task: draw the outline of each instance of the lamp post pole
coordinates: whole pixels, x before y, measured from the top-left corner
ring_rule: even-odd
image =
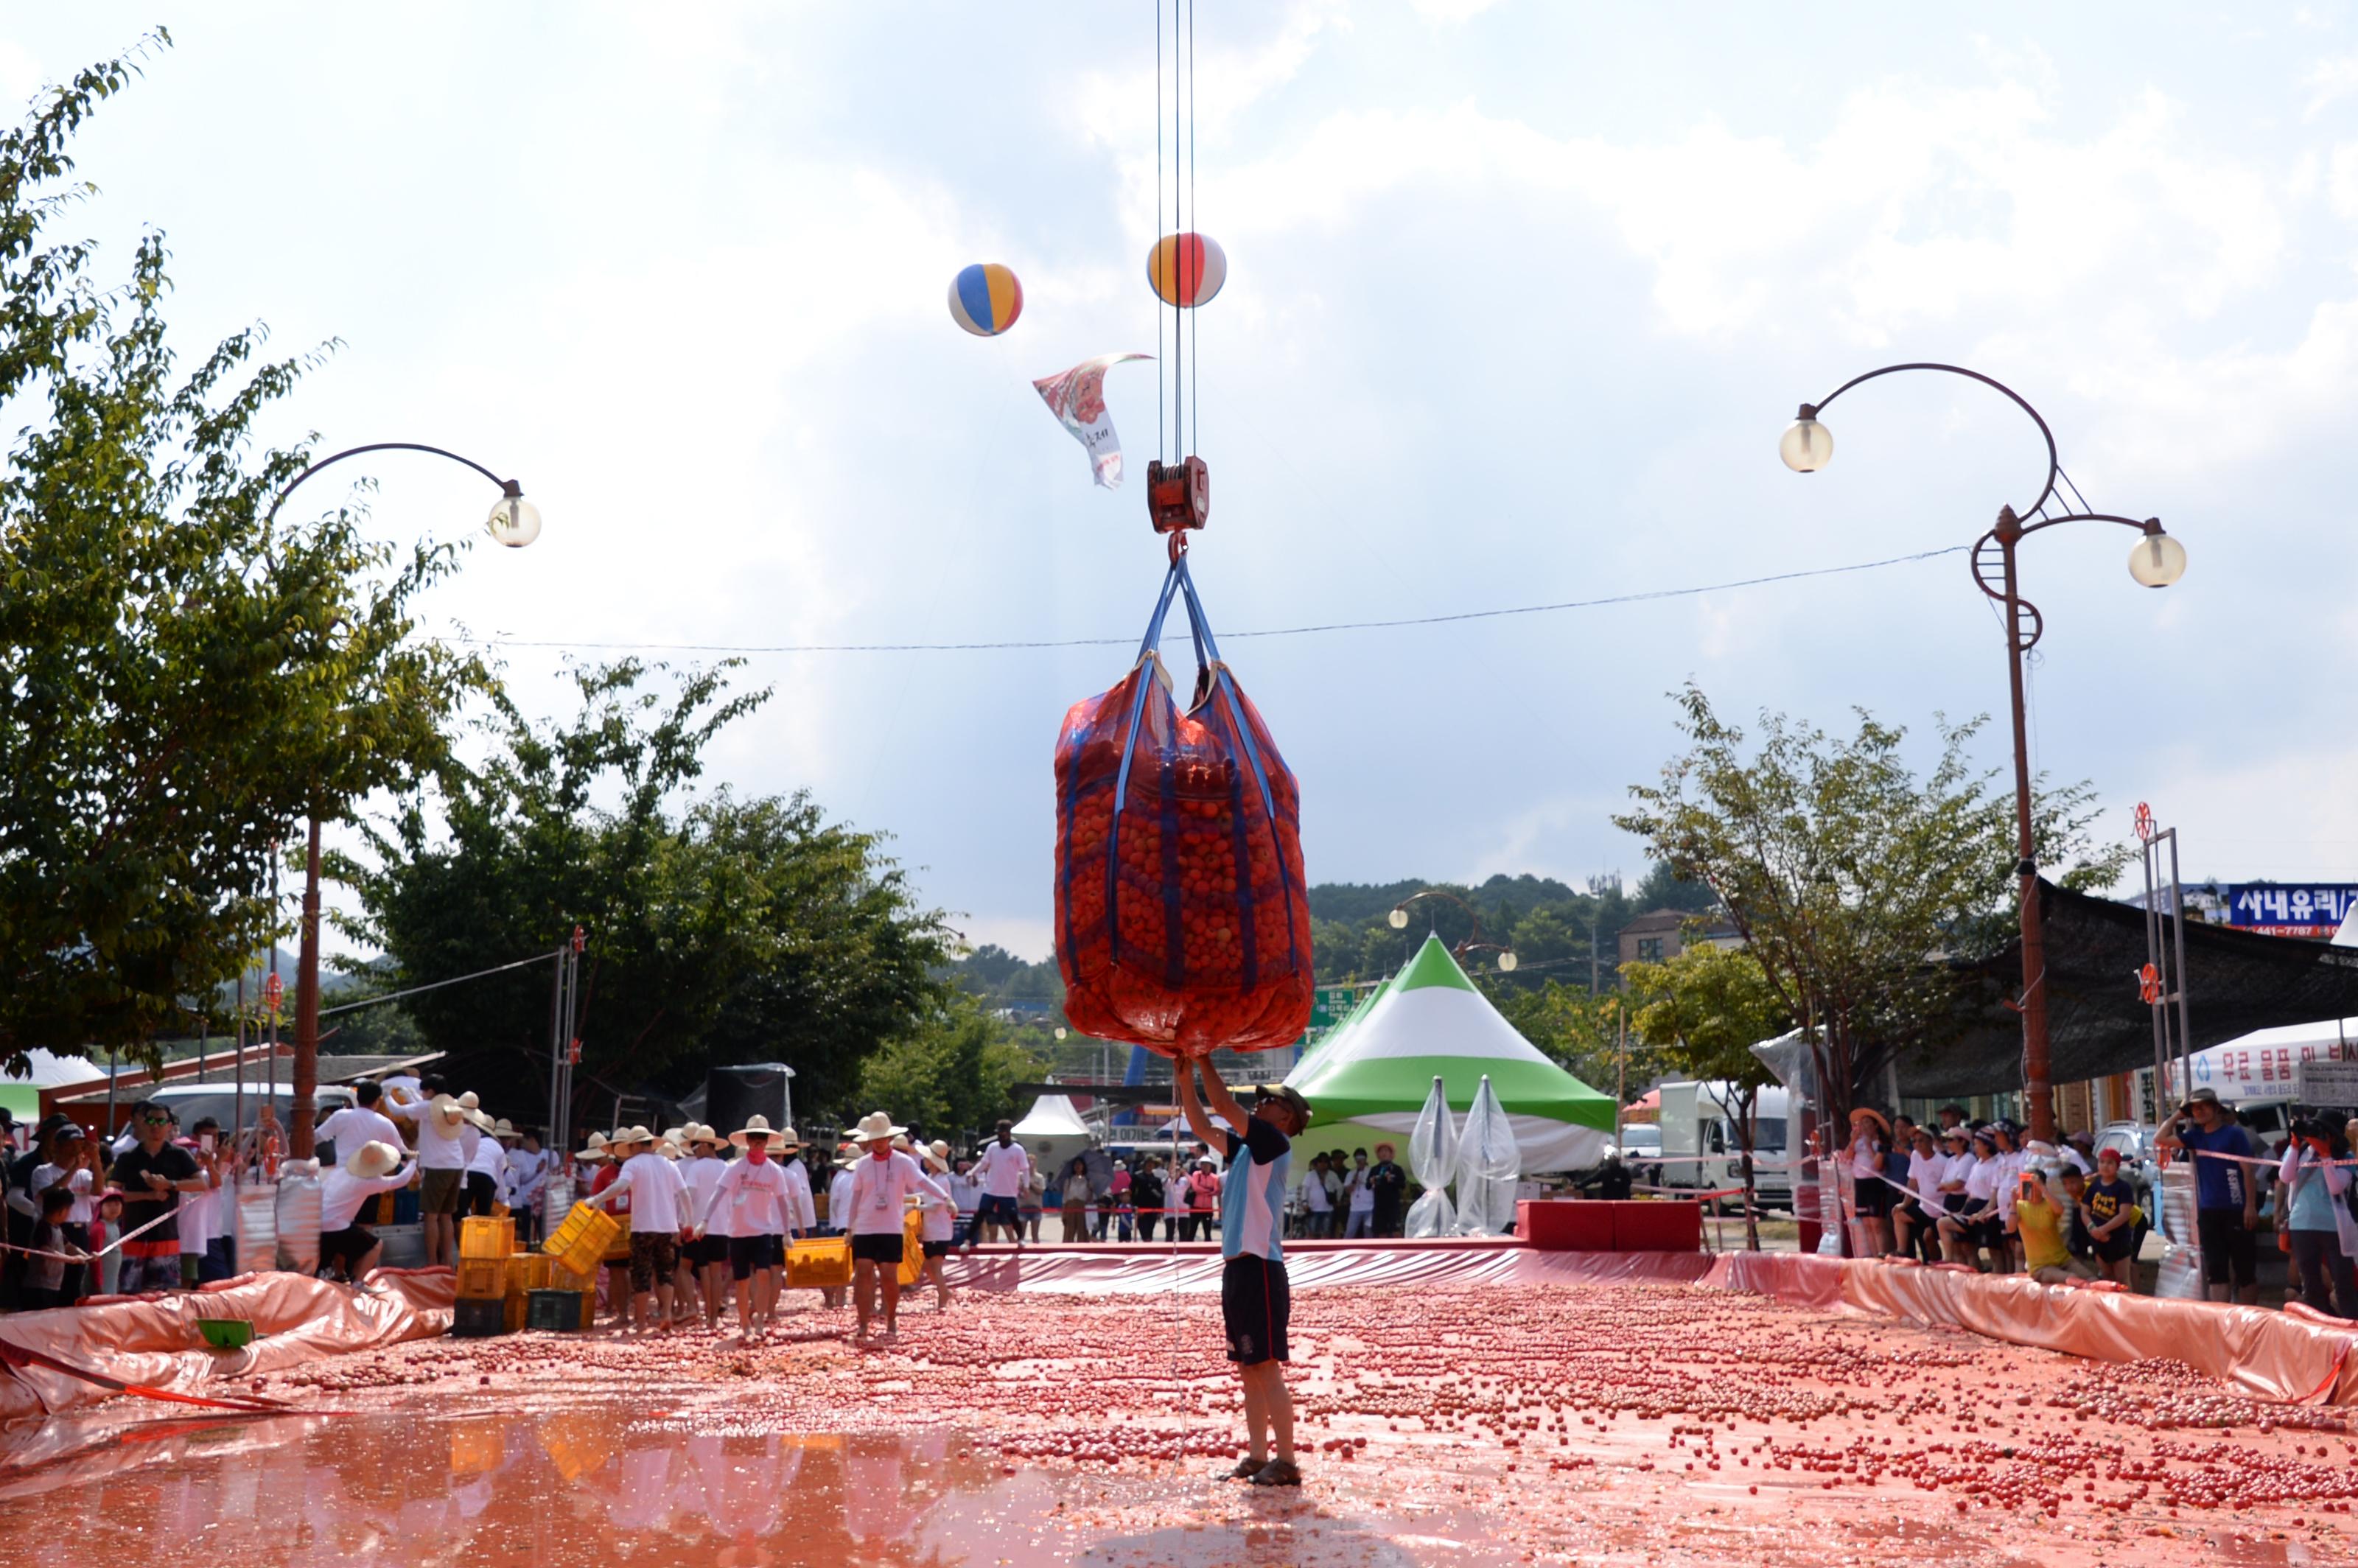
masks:
[[[2049,467],[2043,486],[2025,514],[2002,506],[1996,523],[1975,544],[1971,559],[1976,584],[1985,595],[2004,606],[2008,650],[2009,698],[2014,765],[2022,989],[2017,1008],[2023,1022],[2022,1075],[2032,1138],[2051,1141],[2054,1135],[2046,972],[2027,730],[2024,659],[2043,633],[2043,617],[2019,591],[2017,551],[2028,535],[2066,523],[2102,522],[2136,529],[2142,536],[2129,557],[2130,574],[2143,586],[2159,589],[2176,581],[2185,569],[2185,551],[2155,517],[2141,520],[2097,512],[2047,514],[2061,473],[2056,443],[2047,422],[2025,398],[1992,377],[1961,366],[1920,361],[1883,367],[1853,378],[1814,404],[1802,404],[1780,442],[1780,455],[1790,469],[1812,473],[1830,462],[1833,441],[1817,416],[1836,397],[1865,382],[1898,372],[1927,371],[1959,375],[1991,387],[2015,403],[2035,422],[2048,449]]]
[[[322,825],[316,806],[308,817],[306,866],[298,950],[294,1061],[291,1071],[288,1151],[291,1158],[308,1159],[314,1149],[313,1127],[316,1108],[319,1011],[319,941]],[[287,483],[274,499],[265,524],[272,524],[293,491],[330,465],[366,453],[391,450],[418,451],[449,460],[477,471],[501,487],[502,494],[487,522],[494,539],[513,548],[530,545],[541,528],[538,509],[524,498],[521,485],[465,457],[436,447],[408,442],[380,442],[346,449],[309,465]]]
[[[1467,914],[1472,925],[1472,933],[1451,949],[1452,957],[1461,962],[1470,954],[1482,951],[1495,951],[1498,956],[1495,962],[1501,972],[1511,972],[1517,968],[1518,957],[1509,946],[1485,941],[1480,915],[1467,901],[1444,890],[1428,889],[1411,895],[1395,905],[1388,914],[1388,922],[1394,930],[1404,930],[1409,923],[1409,905],[1419,899],[1438,898],[1455,903]]]

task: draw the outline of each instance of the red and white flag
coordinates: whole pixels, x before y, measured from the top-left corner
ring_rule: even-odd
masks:
[[[1033,384],[1059,422],[1083,445],[1091,463],[1095,483],[1107,488],[1119,487],[1122,477],[1122,454],[1103,395],[1104,375],[1111,366],[1130,360],[1152,359],[1152,355],[1137,352],[1122,352],[1097,356],[1059,373],[1035,380]]]

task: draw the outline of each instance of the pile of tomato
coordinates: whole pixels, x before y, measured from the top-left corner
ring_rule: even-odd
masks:
[[[1313,972],[1295,783],[1251,702],[1228,676],[1183,713],[1149,660],[1120,684],[1068,711],[1057,749],[1056,941],[1069,1022],[1086,1034],[1139,1044],[1174,1057],[1292,1044],[1308,1023]]]

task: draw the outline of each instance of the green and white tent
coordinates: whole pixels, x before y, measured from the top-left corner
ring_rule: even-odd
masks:
[[[1438,937],[1430,937],[1415,957],[1289,1075],[1286,1082],[1308,1098],[1314,1113],[1304,1149],[1370,1148],[1378,1138],[1391,1141],[1405,1160],[1408,1140],[1435,1076],[1442,1077],[1451,1109],[1461,1113],[1471,1106],[1484,1075],[1487,1075],[1514,1130],[1525,1173],[1583,1168],[1603,1159],[1617,1119],[1614,1099],[1580,1082],[1526,1041],[1475,987]]]

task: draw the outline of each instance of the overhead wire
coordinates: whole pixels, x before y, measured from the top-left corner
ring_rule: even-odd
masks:
[[[1325,622],[1222,633],[1224,640],[1287,637],[1456,623],[1672,600],[1912,564],[1961,553],[1970,546],[1952,546],[1869,561],[1794,570],[1710,584],[1640,591],[1579,600],[1419,616]],[[491,647],[733,654],[784,654],[1016,651],[1130,645],[1138,640],[1132,635],[1103,637],[924,643],[746,644],[462,636],[453,641]]]

